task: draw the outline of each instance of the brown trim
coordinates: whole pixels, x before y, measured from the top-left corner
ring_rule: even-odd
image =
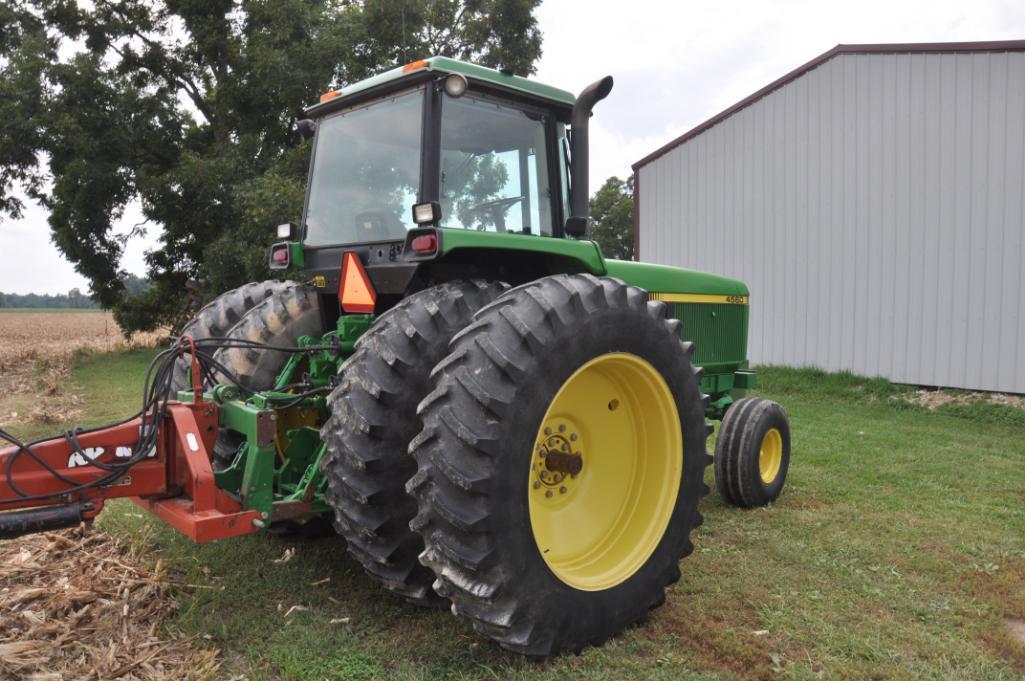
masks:
[[[635,174],[643,166],[651,162],[772,92],[814,69],[836,56],[843,54],[942,53],[1006,51],[1025,51],[1025,40],[1009,40],[1007,41],[926,43],[858,44],[840,44],[793,70],[687,132],[659,148],[632,165]]]
[[[634,172],[633,197],[633,260],[640,261],[639,245],[640,247],[640,203],[639,180],[639,173]]]

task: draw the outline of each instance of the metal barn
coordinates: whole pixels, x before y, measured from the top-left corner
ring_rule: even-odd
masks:
[[[742,279],[752,288],[749,355],[753,363],[808,366],[882,376],[903,383],[1025,393],[1025,51],[1025,40],[1011,42],[836,46],[636,163],[635,251],[641,260],[706,270]]]

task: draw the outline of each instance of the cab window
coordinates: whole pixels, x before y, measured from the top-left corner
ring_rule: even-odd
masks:
[[[484,231],[552,235],[552,200],[545,140],[545,116],[469,95],[457,98],[445,97],[442,109],[440,195],[442,211],[441,226]]]

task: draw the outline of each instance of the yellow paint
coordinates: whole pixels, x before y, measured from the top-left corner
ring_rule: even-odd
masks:
[[[766,432],[760,447],[759,462],[759,470],[762,481],[767,484],[773,483],[776,479],[781,468],[783,447],[781,434],[778,429],[772,428]]]
[[[663,293],[653,292],[648,295],[653,300],[672,303],[721,303],[745,305],[749,304],[749,296],[731,295],[693,294],[679,293]]]
[[[533,535],[541,555],[554,574],[567,585],[583,591],[601,591],[624,582],[645,564],[663,537],[678,498],[682,466],[683,443],[680,420],[675,401],[663,377],[649,362],[633,354],[616,352],[598,356],[578,368],[561,387],[550,405],[537,433],[528,476],[528,508]],[[583,465],[576,477],[548,468],[547,459],[550,451],[579,455]]]

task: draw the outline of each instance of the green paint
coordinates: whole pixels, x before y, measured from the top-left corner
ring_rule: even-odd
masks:
[[[596,243],[584,240],[561,239],[549,237],[509,233],[484,232],[450,228],[437,230],[441,236],[441,257],[467,249],[488,250],[497,250],[535,253],[539,256],[558,256],[578,263],[583,271],[600,276],[606,273],[605,262]]]
[[[749,290],[743,282],[725,277],[689,269],[629,261],[624,261],[608,259],[605,263],[608,275],[619,278],[630,284],[641,287],[651,292],[704,294],[717,295],[749,295]]]
[[[302,242],[289,242],[290,258],[290,266],[301,270],[305,265],[305,257]]]
[[[341,351],[346,354],[351,354],[354,350],[355,344],[359,337],[369,329],[376,317],[372,314],[347,314],[339,317],[337,324],[337,335],[340,345]]]
[[[520,92],[570,107],[575,103],[575,96],[569,92],[515,75],[507,75],[493,69],[445,57],[436,56],[426,59],[427,67],[404,73],[404,66],[395,68],[338,89],[340,96],[323,103],[312,105],[306,109],[307,115],[315,116],[327,105],[347,100],[358,94],[377,87],[395,83],[396,89],[400,88],[403,82],[411,81],[425,72],[450,73],[460,73],[468,78],[505,89]]]

